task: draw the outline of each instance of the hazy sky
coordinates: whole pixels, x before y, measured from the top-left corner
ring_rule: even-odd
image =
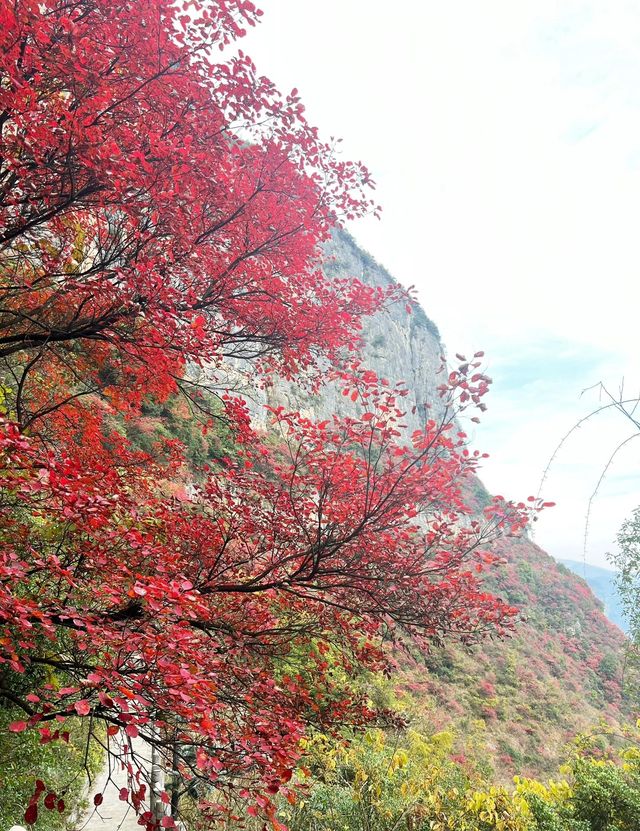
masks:
[[[623,377],[629,396],[640,391],[640,3],[617,0],[485,0],[407,0],[395,4],[370,0],[265,0],[263,22],[242,44],[262,71],[286,91],[298,86],[310,119],[326,135],[343,136],[344,154],[364,160],[376,179],[384,218],[359,221],[349,230],[404,285],[416,285],[420,302],[439,327],[449,354],[484,348],[494,382],[488,412],[475,437],[476,446],[491,453],[482,476],[490,489],[518,499],[536,492],[548,458],[569,427],[598,404],[597,392],[580,392],[602,380],[616,392]],[[543,495],[559,504],[539,521],[535,539],[555,556],[582,559],[586,508],[604,465],[617,444],[634,431],[620,418],[598,417],[569,440],[549,472]],[[592,507],[586,560],[603,565],[620,523],[640,501],[640,438],[620,454]]]

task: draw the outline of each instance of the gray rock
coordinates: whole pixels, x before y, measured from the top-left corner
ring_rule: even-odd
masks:
[[[411,314],[406,310],[406,301],[390,305],[364,322],[362,364],[393,384],[404,380],[410,393],[405,399],[407,427],[412,431],[422,426],[428,414],[426,405],[431,404],[430,416],[437,418],[440,411],[436,387],[440,381],[437,374],[444,351],[437,328],[416,302],[411,302]],[[239,360],[227,366],[227,382],[244,396],[255,425],[266,425],[268,417],[265,406],[283,406],[289,410],[298,410],[305,416],[319,420],[335,416],[355,415],[358,407],[333,384],[325,384],[317,395],[310,392],[303,376],[294,382],[279,378],[268,389],[261,388],[254,380],[255,376],[250,366]],[[350,235],[343,231],[335,230],[330,241],[324,247],[323,270],[329,279],[358,279],[367,285],[387,287],[395,282],[386,269],[359,247]]]

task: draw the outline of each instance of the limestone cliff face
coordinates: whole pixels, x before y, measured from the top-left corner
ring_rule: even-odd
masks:
[[[565,742],[581,730],[591,729],[602,716],[613,725],[625,720],[626,704],[621,681],[624,643],[622,635],[604,616],[598,602],[582,582],[558,567],[555,561],[528,539],[506,539],[499,546],[506,563],[487,576],[487,588],[520,608],[524,617],[511,640],[486,643],[470,654],[449,644],[442,649],[433,649],[425,665],[405,666],[400,674],[413,694],[417,711],[427,711],[429,725],[453,726],[461,737],[477,732],[476,739],[496,767],[496,775],[508,782],[515,771],[540,775],[555,770]],[[406,421],[411,431],[424,423],[426,401],[432,404],[432,414],[438,417],[437,374],[443,349],[436,327],[416,303],[409,315],[403,302],[381,312],[365,323],[363,364],[391,382],[405,381],[409,390]],[[388,285],[393,278],[344,232],[336,232],[325,248],[324,269],[328,277],[357,278],[371,285]],[[329,385],[313,398],[293,383],[278,383],[262,397],[263,402],[302,410],[308,415],[321,419],[337,414],[351,414],[354,404]],[[476,490],[486,494],[478,480]]]
[[[443,349],[437,328],[417,303],[412,303],[412,313],[408,313],[404,303],[397,303],[380,312],[365,322],[363,333],[364,346],[362,356],[362,363],[393,384],[403,380],[410,391],[406,401],[408,427],[413,430],[423,425],[425,418],[425,404],[430,403],[436,414],[439,400],[435,389],[440,380],[437,374]],[[334,387],[328,383],[319,395],[310,395],[301,385],[291,382],[279,381],[267,390],[253,389],[248,397],[252,417],[259,424],[265,421],[264,404],[299,410],[306,416],[322,419],[335,415],[355,414],[355,406]],[[324,248],[323,269],[328,278],[358,279],[368,285],[385,287],[395,282],[386,270],[356,244],[346,232],[336,230]]]
[[[509,640],[487,642],[471,653],[450,643],[400,667],[397,680],[413,701],[412,718],[425,721],[425,730],[454,728],[459,738],[461,753],[484,756],[495,766],[497,778],[509,783],[514,773],[539,776],[554,773],[566,742],[579,731],[591,729],[601,717],[616,726],[629,717],[622,682],[624,640],[621,631],[606,620],[601,607],[584,582],[570,574],[530,540],[505,538],[498,550],[505,563],[485,576],[487,588],[522,610],[523,619]],[[438,418],[437,374],[443,349],[437,329],[416,303],[410,315],[402,302],[365,321],[363,363],[391,383],[404,380],[408,388],[406,422],[411,431],[423,425],[426,402],[432,403],[432,415]],[[317,419],[354,413],[355,406],[329,383],[316,395],[309,395],[302,385],[280,379],[269,390],[249,389],[248,402],[255,422],[266,424],[264,405],[281,405]],[[345,233],[337,231],[326,245],[323,267],[328,278],[357,278],[371,285],[388,285],[393,278]],[[478,509],[488,496],[477,479],[469,502]],[[247,392],[247,374],[240,379],[243,392]],[[242,376],[242,366],[235,369]]]

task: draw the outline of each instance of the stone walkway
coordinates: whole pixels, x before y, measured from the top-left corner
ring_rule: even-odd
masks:
[[[122,770],[120,764],[112,762],[111,778],[107,766],[94,782],[88,796],[89,811],[87,815],[75,824],[77,831],[130,831],[141,831],[137,815],[128,803],[120,800],[119,795],[120,789],[128,787],[126,771]],[[134,742],[134,751],[139,758],[147,760],[150,755],[148,749],[142,741],[138,740]],[[93,798],[97,793],[103,794],[103,803],[98,807],[94,809]]]

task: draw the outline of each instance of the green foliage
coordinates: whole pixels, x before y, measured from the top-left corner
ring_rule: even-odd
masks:
[[[617,536],[618,552],[610,556],[611,562],[618,572],[617,585],[620,595],[623,610],[629,625],[629,634],[636,647],[640,644],[640,610],[638,601],[640,597],[640,507],[635,510],[630,518],[624,522]]]
[[[619,659],[612,653],[608,651],[601,659],[598,666],[599,673],[604,677],[611,680],[617,677],[619,670]]]
[[[474,477],[471,486],[471,496],[470,503],[474,510],[479,512],[488,506],[492,500],[492,496],[479,478]]]
[[[528,823],[527,828],[531,831],[582,831],[588,830],[573,821],[571,804],[572,792],[569,784],[566,780],[556,781],[550,780],[546,785],[536,780],[518,777],[514,777],[514,781],[516,786],[515,793],[526,802],[528,813]]]
[[[453,738],[446,732],[427,737],[414,731],[387,736],[380,730],[370,730],[362,736],[343,742],[336,742],[323,735],[317,735],[308,742],[309,770],[315,780],[306,797],[282,809],[282,819],[294,831],[391,831],[395,829],[442,828],[454,827],[440,824],[440,818],[449,814],[454,802],[467,787],[468,777],[462,767],[448,760]]]
[[[580,758],[574,763],[572,772],[574,781],[572,799],[575,818],[584,823],[584,828],[590,831],[637,831],[640,820],[640,781],[637,766],[626,766],[626,770],[610,761],[601,761]]]
[[[410,730],[385,734],[382,730],[372,730],[363,735],[340,741],[319,733],[305,743],[306,758],[298,776],[305,789],[303,798],[281,803],[280,819],[293,831],[636,831],[640,814],[640,751],[635,743],[627,746],[617,760],[598,758],[598,737],[578,741],[571,760],[560,769],[564,778],[543,783],[530,778],[516,776],[511,787],[492,784],[470,763],[451,754],[456,739],[448,730],[429,736]],[[639,738],[631,731],[627,731],[633,743]]]
[[[8,731],[7,727],[11,722],[24,718],[24,713],[13,707],[1,707],[0,712],[0,828],[5,829],[23,822],[24,812],[35,789],[37,779],[45,780],[48,787],[64,800],[65,807],[63,813],[56,810],[40,810],[37,826],[38,831],[64,831],[73,826],[72,819],[82,804],[87,785],[87,774],[93,776],[99,771],[102,761],[102,752],[96,743],[87,743],[87,725],[80,719],[67,721],[64,729],[69,731],[68,743],[61,739],[45,745],[40,744],[37,732],[29,731],[16,734]]]
[[[183,398],[176,395],[162,402],[150,397],[146,399],[141,408],[142,416],[131,419],[120,418],[114,427],[129,440],[134,448],[155,457],[165,457],[167,443],[177,440],[184,448],[186,461],[193,476],[197,477],[205,465],[224,457],[234,457],[237,449],[233,435],[225,419],[222,405],[210,396],[206,399],[202,395],[198,401],[199,413],[193,414],[194,403],[190,408]]]
[[[529,809],[524,798],[501,787],[480,788],[479,774],[471,765],[452,760],[453,735],[447,731],[428,736],[413,731],[387,736],[379,729],[347,742],[333,742],[325,736],[317,736],[308,744],[309,770],[315,780],[304,799],[282,809],[282,818],[292,831],[426,831],[528,831]]]

